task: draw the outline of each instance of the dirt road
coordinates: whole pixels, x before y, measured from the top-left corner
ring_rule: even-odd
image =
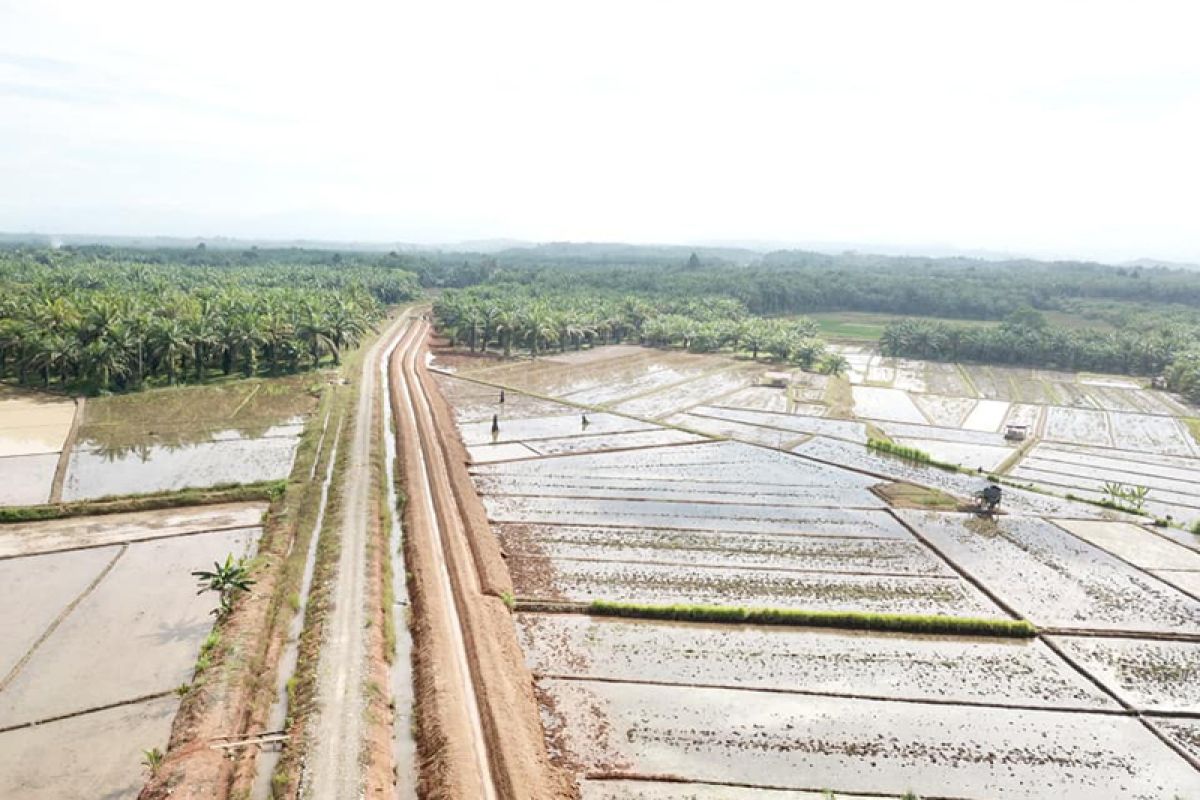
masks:
[[[318,718],[310,733],[300,796],[321,800],[328,798],[356,798],[362,796],[362,760],[366,723],[366,625],[368,620],[367,553],[371,517],[377,512],[371,501],[371,452],[377,381],[381,359],[396,339],[414,326],[407,314],[393,323],[365,355],[361,372],[353,438],[349,443],[348,465],[341,479],[340,548],[337,575],[332,591],[332,610],[327,618],[317,675]]]
[[[434,417],[417,375],[417,362],[423,355],[423,345],[429,326],[423,321],[412,326],[397,349],[391,374],[397,409],[397,432],[409,455],[406,467],[410,525],[407,536],[422,537],[420,551],[430,556],[429,580],[421,582],[427,596],[422,603],[431,627],[436,631],[437,664],[445,685],[441,712],[447,719],[447,729],[455,733],[445,745],[455,753],[449,757],[456,767],[450,795],[491,800],[497,797],[460,609],[470,594],[477,594],[479,584],[468,557],[457,561],[467,572],[456,585],[447,562],[446,547],[452,542],[461,542],[464,536],[453,509],[452,494],[441,453],[433,439]]]

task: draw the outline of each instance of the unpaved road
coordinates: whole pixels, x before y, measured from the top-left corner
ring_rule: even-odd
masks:
[[[370,521],[376,510],[371,501],[371,452],[377,381],[381,359],[398,336],[415,326],[407,314],[392,323],[365,355],[361,372],[353,438],[349,443],[348,465],[341,478],[340,553],[317,673],[318,716],[310,734],[300,796],[314,800],[359,798],[363,792],[362,753],[366,728],[366,624],[370,617],[366,608],[367,588],[367,553]]]
[[[415,470],[409,470],[406,487],[411,510],[409,536],[422,537],[424,548],[432,557],[434,575],[427,588],[431,596],[426,605],[438,618],[430,621],[446,634],[438,668],[457,704],[443,713],[454,720],[450,728],[463,736],[453,745],[461,755],[455,788],[465,799],[494,800],[497,796],[460,610],[467,593],[479,594],[479,582],[470,557],[465,552],[456,560],[462,573],[456,587],[447,558],[447,548],[465,542],[464,522],[458,517],[443,453],[435,440],[436,424],[430,404],[417,375],[419,359],[423,358],[425,339],[430,329],[424,320],[416,322],[401,341],[394,357],[401,369],[391,369],[398,407],[397,434],[406,447],[418,449]]]

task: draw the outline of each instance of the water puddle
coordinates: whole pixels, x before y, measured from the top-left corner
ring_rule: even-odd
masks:
[[[412,641],[408,624],[409,606],[403,545],[403,530],[400,522],[399,501],[396,485],[397,446],[391,404],[389,400],[389,362],[401,339],[397,338],[386,351],[380,365],[384,431],[386,477],[389,507],[392,511],[390,537],[394,604],[395,650],[391,670],[391,689],[394,711],[392,747],[396,781],[394,797],[398,800],[416,800],[417,770],[417,753],[413,713],[414,698],[412,684]]]

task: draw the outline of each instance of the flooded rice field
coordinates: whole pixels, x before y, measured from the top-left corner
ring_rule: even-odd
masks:
[[[1200,642],[1164,641],[1124,638],[1053,637],[1054,643],[1101,682],[1108,689],[1134,708],[1172,713],[1200,713]]]
[[[181,489],[282,479],[290,474],[299,439],[298,435],[247,440],[229,439],[192,444],[172,445],[149,444],[118,450],[89,449],[84,442],[71,453],[62,498],[67,501],[177,490]]]
[[[140,765],[143,750],[155,746],[165,749],[179,700],[169,695],[134,704],[128,704],[0,733],[0,795],[7,800],[45,800],[49,798],[136,798],[145,780],[145,771]]]
[[[289,475],[306,417],[315,408],[316,398],[309,390],[311,375],[181,387],[88,400],[77,440],[67,462],[62,497],[66,501],[283,479]]]
[[[792,415],[708,406],[697,406],[686,415],[687,422],[681,424],[691,425],[696,417],[738,423],[759,428],[766,432],[780,431],[797,435],[824,435],[865,444],[867,440],[865,424],[861,422],[797,415]]]
[[[719,503],[728,502],[783,506],[813,506],[870,508],[883,507],[883,501],[875,494],[861,487],[820,485],[760,485],[743,483],[651,477],[641,479],[575,474],[539,476],[518,474],[479,475],[476,480],[476,487],[482,494],[539,496],[543,497],[618,498],[633,500],[659,500]]]
[[[1037,625],[1064,628],[1200,634],[1200,602],[1092,545],[1082,541],[1048,521],[1034,517],[1003,516],[991,521],[966,514],[908,511],[897,512],[943,555],[990,588],[994,593]]]
[[[588,678],[681,685],[698,685],[879,698],[1078,709],[1120,710],[1120,705],[1067,665],[1040,641],[997,640],[790,628],[654,622],[574,615],[525,613],[517,615],[517,627],[530,669],[538,676]]]
[[[1013,455],[1014,449],[1004,445],[983,445],[937,439],[928,439],[895,437],[895,443],[916,448],[926,453],[936,460],[945,463],[958,465],[964,468],[985,472],[992,472]]]
[[[1180,752],[1200,756],[1200,696],[1200,540],[1180,530],[1143,527],[1141,518],[1067,499],[1067,491],[1098,501],[1104,480],[1151,486],[1150,511],[1200,509],[1197,446],[1176,418],[1183,408],[1162,393],[1099,376],[886,359],[861,349],[847,351],[853,408],[828,378],[792,371],[789,387],[756,385],[764,364],[622,347],[610,358],[585,351],[530,364],[489,365],[471,375],[569,393],[565,400],[607,407],[587,412],[596,425],[583,431],[579,409],[513,393],[514,408],[497,411],[498,389],[444,378],[473,461],[470,470],[523,602],[568,603],[557,613],[517,612],[516,632],[536,679],[551,757],[578,776],[583,800],[814,800],[831,796],[993,798],[1200,797],[1200,772]],[[1029,639],[964,637],[590,617],[571,608],[598,600],[663,605],[713,605],[1009,619],[1014,613],[1047,630]],[[1005,487],[1001,517],[892,508],[876,489],[888,480],[913,483],[912,504],[925,486],[965,501],[998,469],[1050,492]],[[942,470],[866,449],[870,430],[976,472]],[[1025,425],[1025,445],[1005,439],[1006,425]],[[651,425],[649,419],[680,426],[698,435]],[[501,414],[499,435],[491,437],[491,414]]]
[[[77,406],[72,399],[0,385],[0,506],[44,504],[50,500],[54,478],[76,414]]]
[[[192,572],[228,555],[252,555],[259,527],[218,527],[256,521],[264,506],[249,504],[198,510],[194,516],[181,509],[0,527],[4,555],[0,560],[0,625],[6,634],[0,641],[0,797],[132,797],[143,782],[142,751],[152,747],[164,749],[178,699],[173,690],[191,681],[199,646],[212,627],[213,596],[197,596]]]
[[[954,576],[948,566],[916,541],[822,537],[754,535],[713,531],[686,531],[648,528],[635,529],[502,523],[495,527],[508,554],[515,556],[601,560],[629,563],[639,562],[702,566],[743,566],[749,568],[866,574]]]
[[[1057,524],[1077,536],[1143,569],[1149,570],[1200,571],[1200,554],[1168,539],[1153,531],[1130,523],[1122,522],[1085,520],[1055,520]]]
[[[628,400],[612,406],[618,412],[640,418],[661,419],[697,405],[714,402],[756,383],[764,371],[764,366],[740,364],[665,389]]]
[[[538,523],[732,531],[802,535],[827,535],[851,537],[908,539],[909,533],[884,511],[819,507],[812,508],[731,503],[707,503],[597,498],[516,497],[488,495],[483,498],[490,520],[497,522]]]
[[[1133,718],[1044,710],[986,708],[792,695],[742,690],[547,679],[540,682],[548,701],[548,735],[566,762],[578,765],[583,772],[619,772],[647,776],[685,775],[694,780],[770,787],[869,793],[912,791],[920,795],[985,798],[1045,798],[1048,794],[1069,800],[1093,800],[1098,797],[1157,799],[1194,795],[1200,783],[1193,768]]]
[[[813,792],[737,787],[720,784],[710,784],[676,781],[651,781],[617,778],[589,779],[580,782],[581,800],[829,800],[832,795],[822,792]],[[884,800],[883,796],[869,795],[856,795],[854,800]]]
[[[0,506],[18,506],[44,504],[50,501],[52,487],[60,459],[59,452],[36,455],[0,457]]]
[[[734,483],[765,487],[815,486],[868,487],[879,483],[879,479],[847,470],[736,442],[713,442],[615,453],[599,453],[530,461],[518,464],[472,467],[475,475],[496,475],[565,476],[666,479]]]
[[[876,420],[887,420],[925,425],[928,421],[913,402],[907,393],[899,389],[870,386],[854,386],[852,390],[854,401],[854,414],[861,418]]]
[[[76,406],[71,399],[7,387],[0,387],[0,458],[56,453],[62,450],[75,414]]]
[[[574,407],[514,391],[505,391],[505,402],[499,403],[500,389],[493,387],[444,375],[436,375],[435,379],[443,395],[449,400],[458,422],[490,421],[493,415],[498,415],[503,420],[571,413],[577,411]]]
[[[465,445],[518,441],[531,442],[546,439],[655,429],[652,424],[604,413],[581,414],[577,411],[572,414],[541,417],[534,417],[506,420],[499,424],[497,434],[493,436],[491,420],[459,424],[459,431]],[[587,425],[582,421],[586,415]]]
[[[920,614],[1003,619],[1006,615],[969,584],[954,576],[939,577],[919,576],[860,575],[649,563],[631,563],[557,558],[549,559],[525,558],[509,566],[518,598],[551,601],[589,602],[593,600],[655,604],[687,604],[798,609],[825,611],[865,611],[873,613]]]

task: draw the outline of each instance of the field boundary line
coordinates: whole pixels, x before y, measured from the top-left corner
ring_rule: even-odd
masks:
[[[1142,726],[1195,769],[1200,771],[1200,760],[1188,752],[1184,747],[1173,740],[1148,721],[1143,713],[1128,702],[1115,691],[1111,689],[1060,647],[1057,643],[1044,636],[1040,636],[1043,643],[1050,649],[1065,663],[1085,678],[1093,683],[1102,691],[1110,696],[1124,708],[1128,709]]]
[[[70,427],[63,443],[52,482],[49,497],[49,503],[60,503],[62,495],[66,474],[84,414],[86,398],[82,397],[74,398],[75,410]]]
[[[1165,585],[1196,601],[1200,602],[1200,594],[1192,591],[1183,589],[1157,575],[1149,568],[1137,564],[1113,551],[1108,548],[1095,543],[1059,524],[1055,518],[1047,517],[1046,520],[1065,533],[1079,542],[1096,549],[1152,580]],[[1181,544],[1171,542],[1186,550]],[[1135,526],[1145,530],[1143,526]]]
[[[1139,639],[1191,643],[1200,643],[1200,634],[1182,633],[1163,631],[1130,630],[1122,629],[1092,629],[1046,626],[1039,629],[1039,633],[1044,636],[1059,636],[1063,637]]]
[[[1137,711],[1130,708],[1090,708],[1075,706],[1062,707],[965,700],[952,700],[941,698],[922,698],[903,696],[889,696],[843,692],[822,691],[809,689],[792,689],[744,685],[677,682],[632,678],[615,678],[599,676],[544,673],[534,673],[538,679],[565,681],[684,688],[693,688],[726,691],[755,692],[889,703],[999,709],[1017,711],[1034,711],[1058,713],[1127,717],[1136,717]]]
[[[977,589],[1002,610],[1017,620],[1032,624],[1026,617],[1021,614],[968,571],[959,565],[937,547],[914,527],[896,513],[894,509],[889,508],[885,511],[915,537],[922,544],[942,559],[957,573]]]
[[[714,437],[708,434],[702,434],[691,431],[683,431],[706,438],[696,441],[674,442],[652,445],[645,445],[573,452],[546,454],[538,454],[535,450],[529,458],[499,459],[492,461],[468,463],[467,468],[489,466],[495,464],[505,464],[555,458],[562,458],[609,453],[617,453],[661,448],[691,446],[717,443],[728,439]]]
[[[212,528],[153,536],[145,536],[108,542],[82,543],[29,553],[0,554],[0,561],[44,555],[48,555],[117,546],[138,544],[156,541],[208,534],[238,531],[257,531],[261,533],[263,524],[256,525],[240,525]]]
[[[1134,469],[1123,470],[1130,474],[1146,478],[1161,479],[1191,484],[1195,483],[1200,490],[1200,480],[1193,480],[1186,478],[1173,477],[1144,472]],[[1087,466],[1087,465],[1052,457],[1054,453],[1047,455],[1036,455],[1031,457],[1035,460],[1046,461],[1056,465],[1062,464],[1066,467],[1075,468]],[[1151,467],[1157,466],[1149,462],[1129,460],[1128,463]],[[1160,465],[1166,469],[1173,469],[1183,471],[1185,468],[1177,467],[1172,467],[1168,465]],[[1052,470],[1044,469],[1039,471],[1057,473]],[[1029,467],[1027,468],[1037,470],[1037,467]],[[1159,491],[1170,491],[1164,489]]]
[[[4,691],[29,661],[40,647],[57,629],[66,619],[98,586],[111,572],[117,563],[128,549],[128,545],[117,545],[120,549],[84,589],[55,618],[8,673],[0,682],[0,692]]]
[[[176,690],[172,689],[164,691],[153,693],[79,710],[27,722],[0,727],[0,735],[24,729],[53,723],[127,706],[140,704],[176,695]]]

